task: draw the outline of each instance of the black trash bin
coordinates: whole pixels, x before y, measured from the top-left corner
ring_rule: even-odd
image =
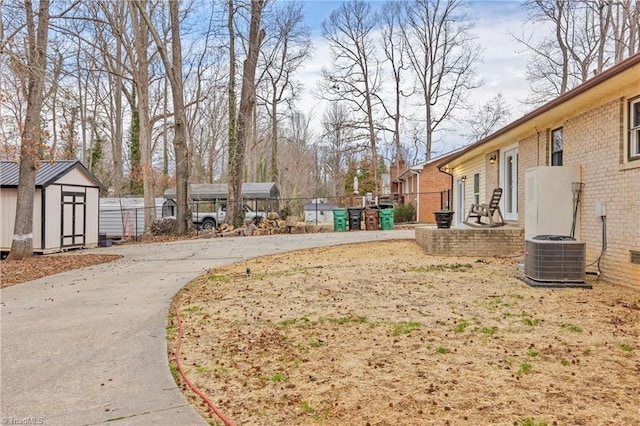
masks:
[[[361,230],[361,225],[363,208],[348,208],[349,224],[349,229],[353,231],[357,230]]]

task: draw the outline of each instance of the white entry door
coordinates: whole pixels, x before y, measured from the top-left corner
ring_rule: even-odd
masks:
[[[503,151],[501,160],[501,185],[503,189],[502,204],[501,208],[505,218],[505,220],[516,221],[518,220],[518,148],[514,147]]]
[[[457,225],[462,225],[465,218],[466,213],[465,208],[465,183],[460,178],[456,182],[456,194],[455,221]]]

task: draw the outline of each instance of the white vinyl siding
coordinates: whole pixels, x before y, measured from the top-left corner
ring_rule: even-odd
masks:
[[[485,196],[486,192],[484,189],[486,184],[485,161],[485,156],[481,155],[469,161],[465,162],[463,166],[454,168],[454,181],[458,181],[463,176],[467,176],[464,186],[465,188],[464,211],[460,212],[456,212],[456,216],[461,217],[463,221],[471,205],[471,204],[475,202],[473,188],[474,190],[474,175],[479,174],[479,186],[480,190],[479,199],[479,203],[483,203],[486,202]],[[461,195],[454,188],[454,200],[453,205],[458,206],[462,205],[457,198]]]

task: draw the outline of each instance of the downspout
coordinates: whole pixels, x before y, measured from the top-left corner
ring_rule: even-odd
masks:
[[[420,187],[419,172],[409,169],[409,170],[412,174],[412,175],[417,177],[416,194],[416,221],[419,222],[420,214],[420,204],[419,200],[420,194]]]
[[[46,247],[46,219],[45,221],[46,213],[46,191],[47,187],[43,186],[41,190],[41,243],[41,247],[43,254]]]
[[[539,166],[540,164],[540,133],[536,126],[535,129],[537,136],[537,141],[536,162],[536,166]]]
[[[453,174],[443,170],[442,169],[441,167],[438,167],[438,170],[442,173],[446,174],[450,176],[450,188],[451,188],[449,196],[448,205],[449,203],[448,209],[452,211],[453,198],[454,178]]]

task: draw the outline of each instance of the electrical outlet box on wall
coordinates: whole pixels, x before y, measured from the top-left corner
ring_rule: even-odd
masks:
[[[595,215],[598,217],[605,217],[606,215],[606,203],[602,202],[596,202],[595,207]]]

